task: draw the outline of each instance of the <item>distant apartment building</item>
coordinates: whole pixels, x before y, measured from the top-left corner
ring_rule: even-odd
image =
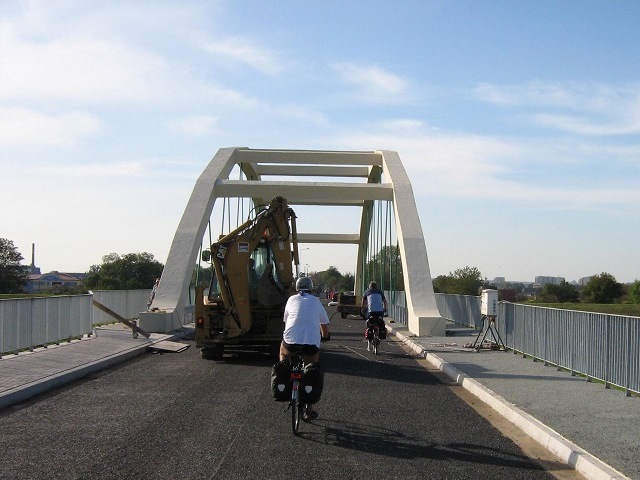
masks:
[[[587,276],[589,277],[583,277],[579,279],[577,283],[578,283],[579,286],[583,286],[587,284],[593,277],[591,276]]]
[[[564,277],[541,276],[537,276],[535,277],[534,286],[537,287],[541,287],[545,285],[546,284],[550,284],[559,285],[566,281]]]

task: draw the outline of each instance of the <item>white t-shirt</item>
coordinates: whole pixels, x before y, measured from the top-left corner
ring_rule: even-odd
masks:
[[[300,344],[320,346],[321,335],[320,324],[329,324],[329,319],[325,309],[318,298],[311,294],[305,293],[302,294],[298,293],[289,297],[285,308],[283,320],[285,323],[285,328],[283,336],[284,341],[288,344]]]

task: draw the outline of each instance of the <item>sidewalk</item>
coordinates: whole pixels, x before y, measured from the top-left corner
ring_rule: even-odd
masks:
[[[426,358],[429,362],[522,429],[589,479],[628,478],[640,479],[640,460],[637,455],[640,444],[640,396],[626,397],[623,391],[605,388],[601,383],[587,382],[585,378],[576,376],[509,351],[481,350],[477,352],[463,345],[475,342],[478,333],[471,329],[449,324],[446,337],[414,337],[404,326],[394,323],[387,323],[388,329],[415,351]]]
[[[391,332],[434,365],[525,431],[589,479],[632,478],[640,479],[640,461],[637,456],[640,439],[640,397],[626,397],[622,391],[606,388],[601,384],[588,382],[584,379],[510,352],[483,350],[476,352],[463,346],[474,341],[476,336],[472,330],[451,325],[447,337],[414,337],[401,324],[387,323]],[[0,410],[56,387],[109,367],[145,352],[156,343],[166,340],[176,340],[193,332],[190,326],[170,334],[152,334],[149,340],[141,336],[134,340],[129,329],[119,324],[96,329],[96,335],[90,338],[0,358]]]
[[[168,334],[152,334],[148,339],[141,335],[134,339],[130,329],[121,324],[112,324],[102,327],[96,327],[95,334],[88,338],[37,349],[32,352],[23,352],[17,355],[7,355],[0,358],[0,410],[11,405],[24,401],[34,396],[114,365],[146,352],[148,348],[163,341],[176,340],[188,334],[194,329],[187,328]]]

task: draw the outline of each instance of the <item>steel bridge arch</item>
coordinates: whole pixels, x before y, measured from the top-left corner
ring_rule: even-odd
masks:
[[[140,313],[140,327],[151,332],[166,332],[183,326],[183,309],[196,258],[217,198],[252,198],[255,205],[265,204],[273,197],[279,195],[285,197],[290,205],[329,205],[362,207],[362,218],[359,233],[341,234],[321,232],[298,232],[299,243],[358,244],[358,265],[356,271],[356,292],[363,292],[361,275],[363,257],[362,253],[368,244],[370,230],[366,218],[376,200],[392,201],[395,215],[396,233],[402,261],[407,312],[407,327],[411,333],[421,336],[444,336],[446,322],[439,313],[432,284],[426,246],[411,184],[397,152],[388,150],[366,151],[274,150],[233,147],[219,150],[197,180],[173,239],[160,283],[149,312]],[[341,182],[293,181],[264,181],[262,176],[341,178]],[[236,166],[244,173],[246,180],[230,180],[229,175]],[[344,180],[360,178],[367,182],[351,183]]]

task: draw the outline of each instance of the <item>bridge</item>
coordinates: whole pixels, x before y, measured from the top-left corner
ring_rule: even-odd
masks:
[[[235,209],[250,211],[257,206],[266,204],[274,196],[284,196],[290,205],[310,205],[328,207],[360,208],[360,223],[352,233],[342,234],[331,232],[298,232],[299,243],[339,244],[356,244],[358,249],[354,291],[362,293],[366,275],[364,267],[368,258],[378,253],[377,249],[396,241],[401,257],[408,329],[416,335],[444,335],[446,322],[438,310],[432,284],[425,241],[413,194],[412,184],[396,151],[344,151],[266,150],[243,148],[221,148],[197,180],[174,237],[157,292],[151,307],[155,311],[140,313],[140,326],[150,332],[166,332],[183,325],[182,310],[196,260],[216,202],[222,202],[230,208],[231,199],[235,199]],[[391,227],[380,241],[380,229]]]

